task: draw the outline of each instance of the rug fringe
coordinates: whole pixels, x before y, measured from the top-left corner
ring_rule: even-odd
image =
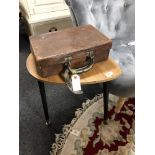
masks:
[[[69,134],[71,130],[71,129],[76,122],[87,109],[94,103],[98,100],[102,98],[104,96],[101,94],[96,95],[92,100],[87,99],[86,102],[82,103],[82,108],[78,108],[75,112],[75,116],[72,120],[70,124],[66,125],[65,124],[62,130],[63,133],[59,134],[55,134],[56,138],[55,139],[55,143],[52,144],[51,148],[50,155],[60,155],[62,149]]]

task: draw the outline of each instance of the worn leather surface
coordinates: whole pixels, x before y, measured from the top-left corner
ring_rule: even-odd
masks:
[[[88,52],[92,51],[94,52],[95,62],[98,62],[107,59],[109,54],[110,49],[112,45],[112,40],[107,37],[94,28],[94,27],[90,25],[86,25],[84,26],[80,26],[75,28],[75,27],[49,33],[47,33],[35,36],[31,36],[30,39],[31,51],[33,54],[36,61],[37,69],[38,73],[43,77],[46,77],[51,75],[58,74],[62,71],[64,67],[65,59],[71,57],[71,61],[72,67],[77,68],[78,68],[85,65],[87,56],[88,56]]]
[[[109,83],[109,88],[110,92],[116,95],[126,97],[133,97],[135,93],[135,48],[134,44],[130,45],[131,41],[133,43],[135,39],[135,1],[133,0],[67,0],[70,1],[70,8],[73,20],[76,26],[77,25],[82,25],[91,24],[96,27],[99,31],[105,34],[112,39],[113,45],[112,44],[112,49],[110,53],[110,56],[116,60],[116,61],[120,66],[123,72],[123,73],[120,78],[117,79],[110,82]]]

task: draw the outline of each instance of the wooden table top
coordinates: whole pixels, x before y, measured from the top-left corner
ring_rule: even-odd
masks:
[[[109,58],[105,61],[103,61],[95,64],[92,69],[84,73],[80,74],[81,82],[81,84],[91,84],[105,82],[113,80],[119,77],[122,73],[122,72],[119,66],[115,61],[110,58]],[[38,75],[36,68],[36,67],[33,56],[34,55],[30,54],[27,59],[26,64],[28,71],[32,76],[38,80],[45,82],[54,83],[64,84],[64,82],[62,78],[58,75],[53,75],[49,77],[45,78],[42,77]]]

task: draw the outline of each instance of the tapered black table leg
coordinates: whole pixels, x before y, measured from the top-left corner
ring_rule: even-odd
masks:
[[[48,110],[47,102],[46,98],[46,94],[45,89],[44,82],[38,81],[38,84],[40,92],[42,103],[45,117],[46,121],[46,125],[50,125],[49,117]]]
[[[103,84],[103,94],[104,108],[104,124],[107,124],[108,116],[108,107],[109,93],[107,88],[107,84],[105,81]]]

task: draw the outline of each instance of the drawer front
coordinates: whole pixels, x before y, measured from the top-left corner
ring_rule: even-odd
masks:
[[[44,5],[56,3],[63,3],[65,1],[63,0],[34,0],[36,6],[37,5]]]
[[[64,10],[68,9],[68,8],[64,0],[20,0],[21,3],[27,11],[27,14],[31,15],[44,13],[49,12],[51,12],[59,10]]]
[[[62,3],[55,3],[57,4],[47,5],[42,5],[35,7],[34,8],[34,13],[37,14],[45,13],[58,11],[63,10],[68,10],[68,9],[67,5],[65,5]]]
[[[65,19],[64,21],[64,19],[52,21],[45,22],[33,24],[33,34],[31,35],[36,35],[44,33],[50,32],[54,30],[58,30],[71,27],[73,26],[72,23],[71,19],[69,18]]]

